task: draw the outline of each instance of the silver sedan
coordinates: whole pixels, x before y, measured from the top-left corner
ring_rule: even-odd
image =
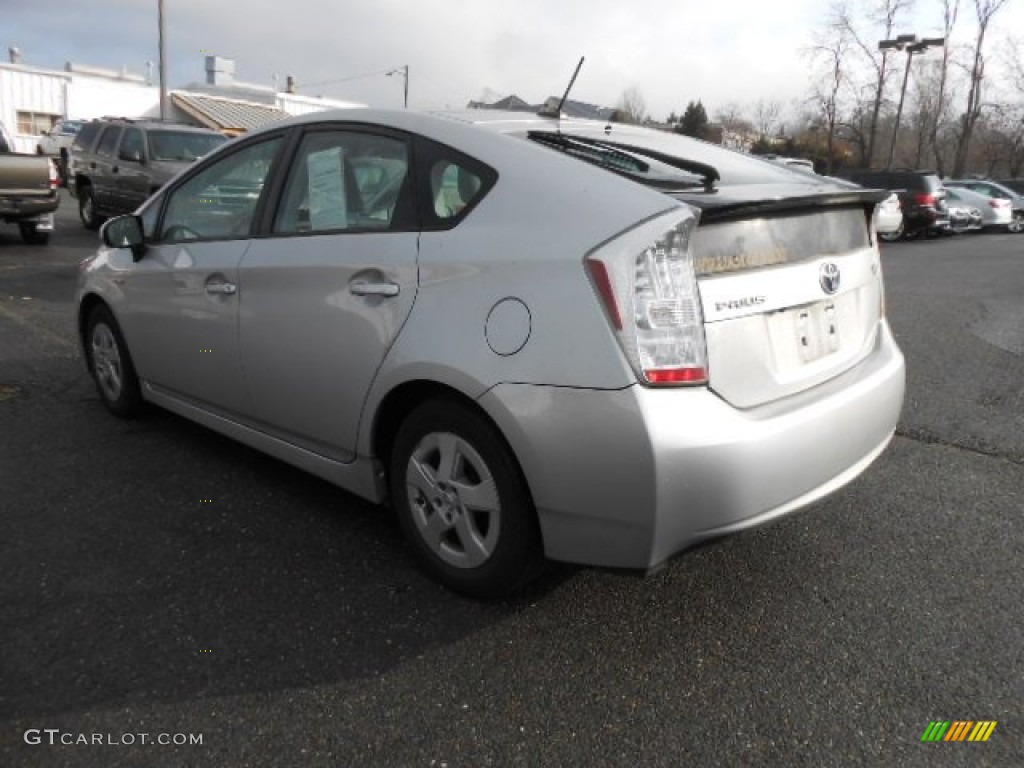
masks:
[[[674,134],[621,125],[480,111],[452,114],[352,110],[301,116],[234,140],[176,178],[134,214],[106,222],[99,251],[81,267],[77,317],[86,360],[102,402],[117,416],[136,417],[148,403],[171,410],[393,508],[422,566],[454,590],[487,597],[513,592],[537,573],[545,558],[647,571],[696,542],[765,523],[812,504],[851,481],[882,453],[894,432],[904,394],[904,363],[885,318],[881,266],[871,215],[884,193],[844,186]]]

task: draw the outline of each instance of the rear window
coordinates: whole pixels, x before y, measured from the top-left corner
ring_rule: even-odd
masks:
[[[167,161],[190,162],[200,158],[228,140],[222,134],[179,131],[154,130],[149,132],[150,159],[158,161]]]
[[[756,219],[700,226],[694,234],[695,271],[701,276],[767,267],[851,252],[871,246],[865,209],[852,207],[779,217]]]

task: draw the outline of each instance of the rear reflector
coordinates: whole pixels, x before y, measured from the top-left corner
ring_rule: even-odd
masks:
[[[935,195],[929,194],[923,194],[919,193],[914,195],[914,199],[917,204],[922,205],[933,205],[936,203],[936,199]]]
[[[645,377],[649,383],[655,384],[690,383],[704,383],[708,378],[706,369],[702,368],[681,368],[679,369],[664,369],[644,370]]]

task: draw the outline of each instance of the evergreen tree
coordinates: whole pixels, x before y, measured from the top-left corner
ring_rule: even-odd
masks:
[[[686,109],[675,128],[676,132],[701,139],[706,139],[708,135],[708,128],[709,120],[701,100],[688,102]]]

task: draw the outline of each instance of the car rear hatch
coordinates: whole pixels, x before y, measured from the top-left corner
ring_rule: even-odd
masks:
[[[886,194],[867,190],[835,192],[809,195],[773,194],[773,190],[757,187],[709,195],[695,192],[679,196],[702,210],[701,222],[694,235],[693,250],[705,325],[709,386],[724,399],[738,408],[751,408],[793,395],[835,377],[863,360],[875,345],[883,306],[879,254],[869,227],[874,206]]]

